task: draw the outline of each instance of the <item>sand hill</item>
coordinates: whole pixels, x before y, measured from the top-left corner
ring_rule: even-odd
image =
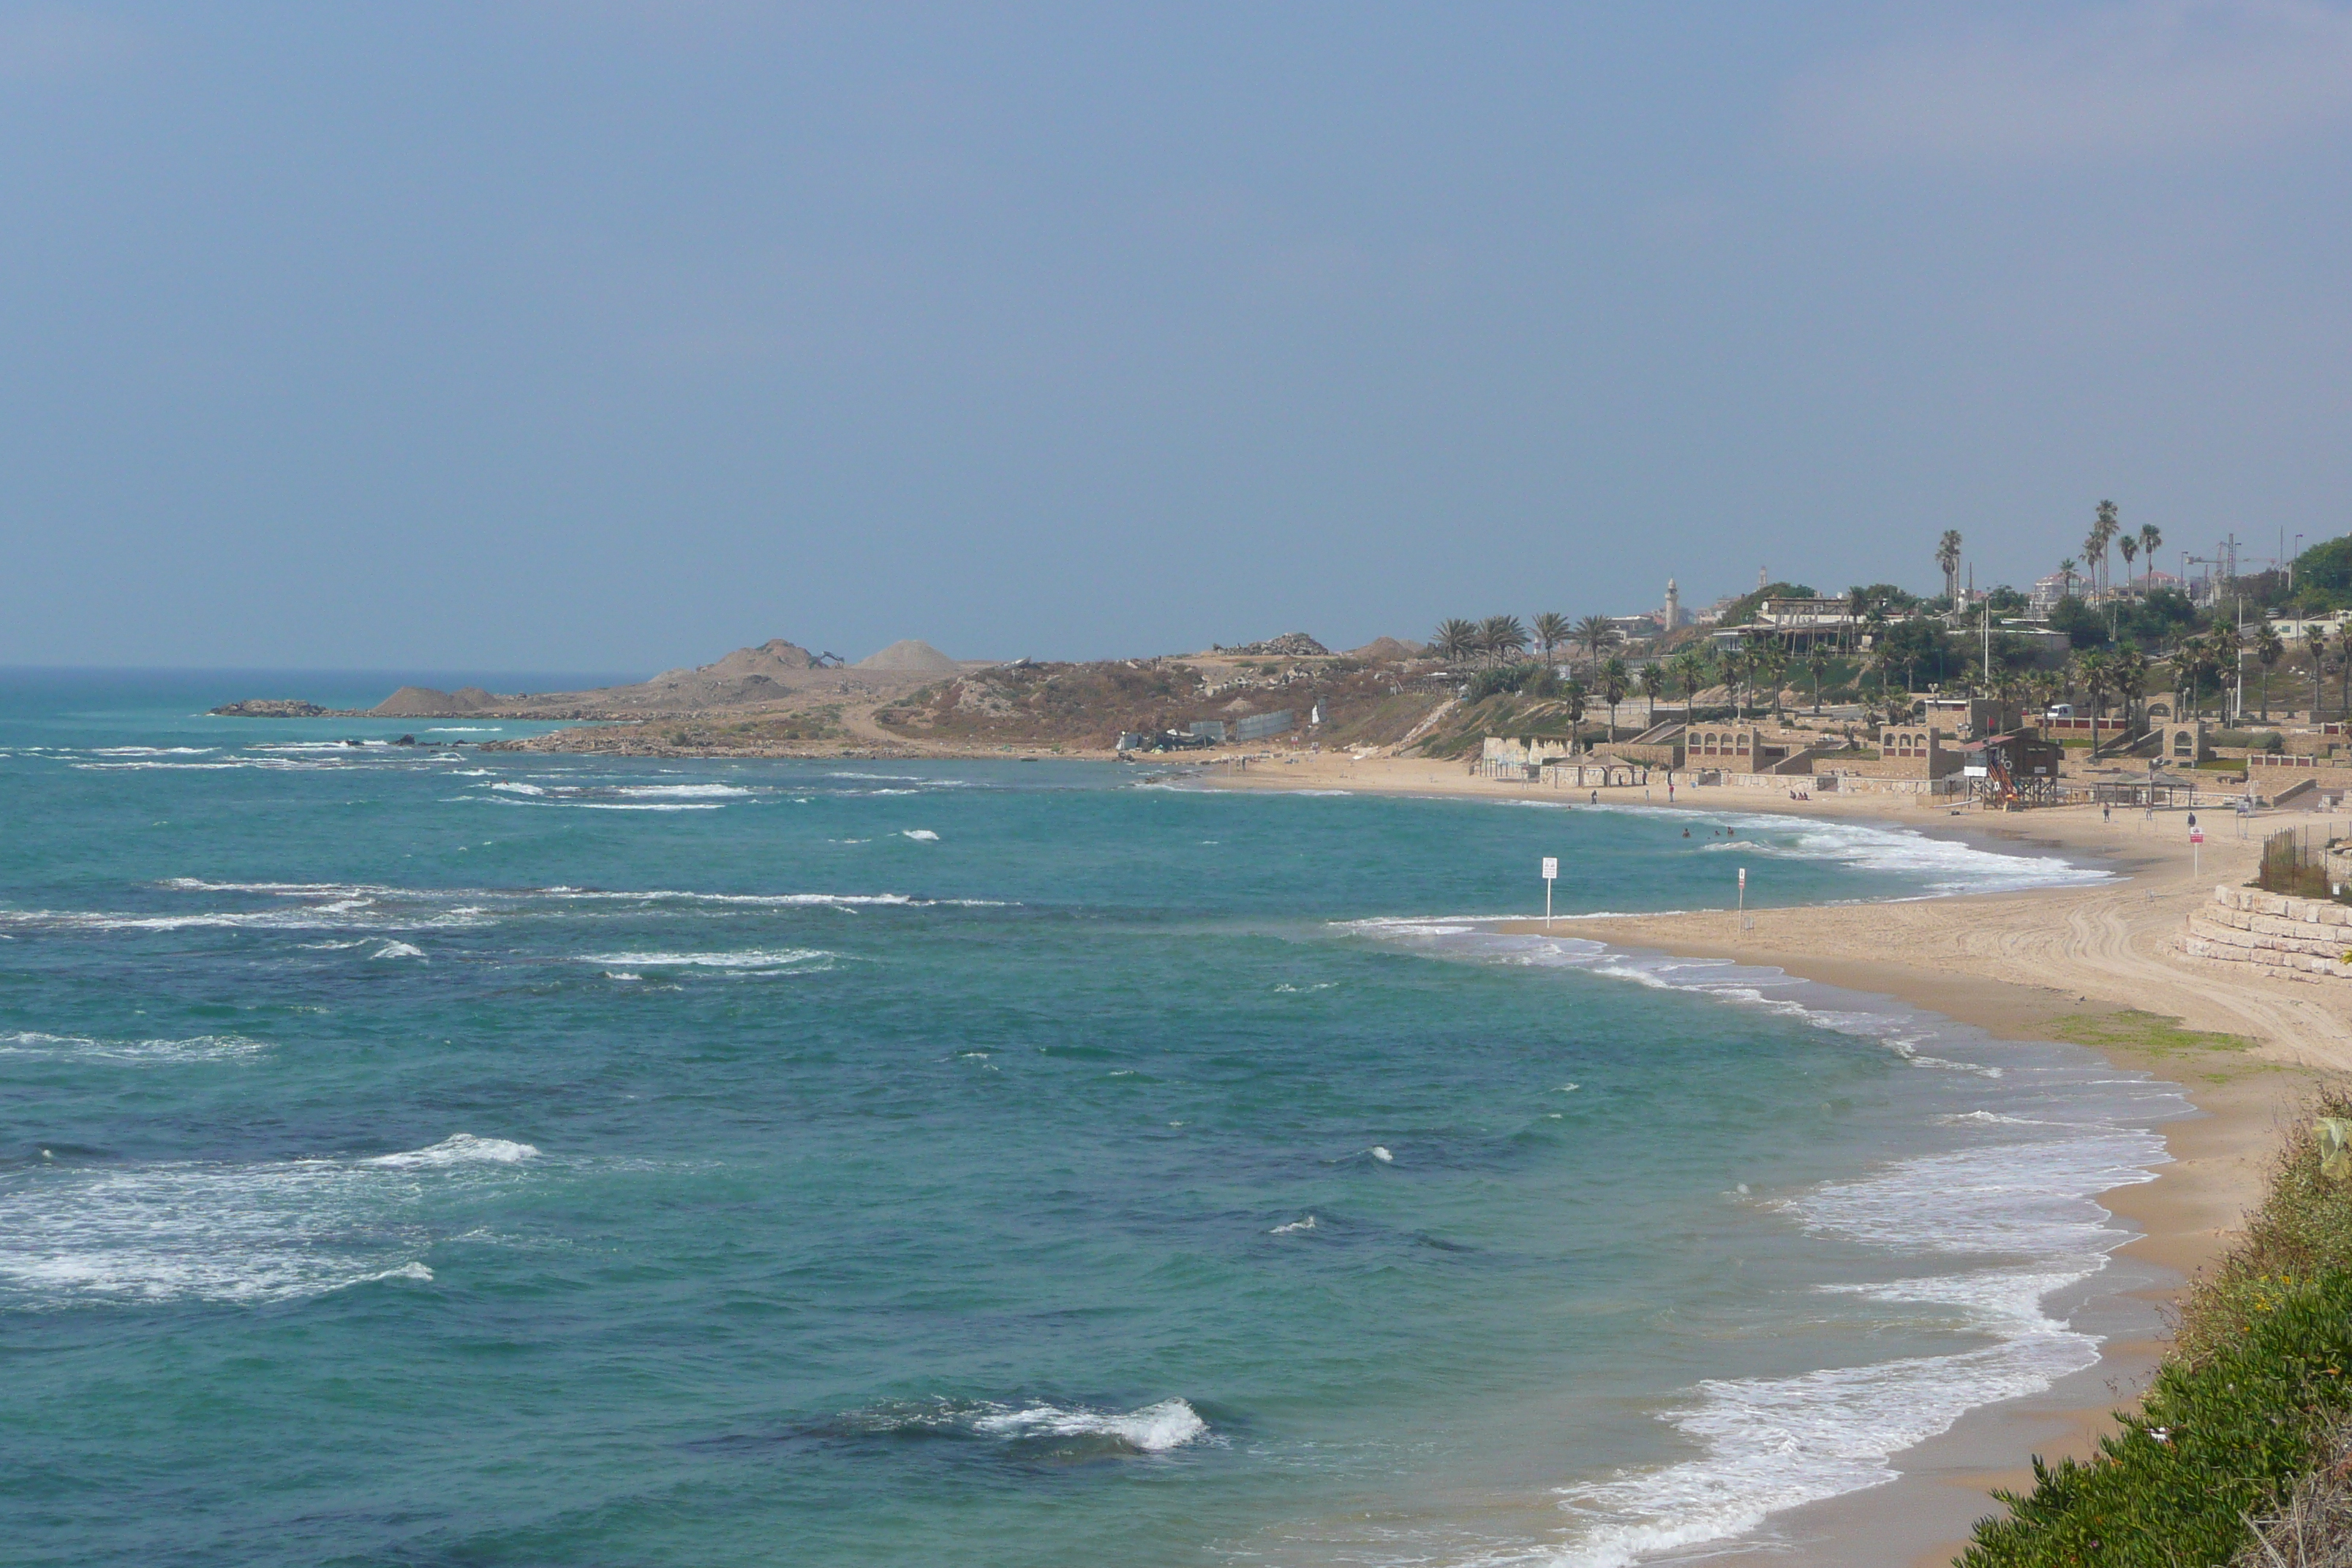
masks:
[[[952,676],[961,673],[961,665],[927,642],[918,639],[902,639],[859,661],[854,668],[862,670],[919,676]]]

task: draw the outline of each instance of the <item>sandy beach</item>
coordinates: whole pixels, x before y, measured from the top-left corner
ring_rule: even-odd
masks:
[[[2268,820],[2200,812],[2206,842],[2191,846],[2184,813],[2101,812],[2090,806],[1992,815],[1929,798],[1880,795],[1790,800],[1783,791],[1677,787],[1675,805],[1708,814],[1842,817],[1969,839],[2015,852],[2053,854],[2115,872],[2114,880],[2085,886],[1869,905],[1771,907],[1769,880],[1754,877],[1747,926],[1728,908],[1674,914],[1589,917],[1555,921],[1554,931],[1634,949],[1768,966],[1843,990],[1896,998],[2009,1039],[2066,1040],[2098,1050],[2119,1067],[2179,1084],[2200,1114],[2164,1128],[2171,1160],[2151,1183],[2112,1190],[2101,1202],[2144,1235],[2117,1254],[2140,1282],[2126,1294],[2161,1304],[2224,1245],[2254,1195],[2283,1123],[2318,1078],[2352,1070],[2352,987],[2264,979],[2232,965],[2184,957],[2173,943],[2193,906],[2252,877]],[[1897,1457],[1902,1481],[1784,1512],[1750,1544],[1703,1548],[1706,1560],[1845,1564],[1948,1563],[1973,1521],[1993,1510],[1988,1489],[2030,1484],[2029,1456],[2082,1455],[2108,1426],[2107,1409],[2138,1392],[2163,1346],[2143,1331],[2109,1338],[2100,1363],[2034,1398],[1978,1408],[1945,1435]],[[1200,782],[1213,787],[1340,790],[1590,804],[1593,794],[1479,779],[1456,763],[1312,755],[1205,770]],[[1664,787],[1600,790],[1602,804],[1666,806]],[[1537,919],[1507,930],[1542,931]]]

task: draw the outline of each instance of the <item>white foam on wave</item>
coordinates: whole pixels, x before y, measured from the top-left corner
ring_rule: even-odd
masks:
[[[97,756],[123,757],[190,756],[209,754],[218,749],[212,747],[173,747],[122,746],[91,748],[89,754]]]
[[[453,909],[428,916],[380,909],[364,900],[344,900],[305,908],[235,911],[199,911],[184,914],[137,915],[102,911],[0,910],[0,926],[31,930],[163,932],[205,929],[241,929],[308,931],[365,929],[408,931],[471,926],[483,923],[481,912]]]
[[[677,784],[625,785],[614,786],[614,793],[635,797],[654,798],[749,798],[754,796],[755,791],[737,786],[719,784]]]
[[[558,809],[662,812],[725,810],[726,802],[687,802],[672,801],[643,802],[565,799],[544,802],[503,801],[497,804],[543,805]]]
[[[233,1034],[203,1036],[175,1039],[107,1040],[88,1037],[25,1031],[0,1034],[0,1055],[69,1059],[88,1059],[142,1063],[236,1059],[256,1056],[268,1048],[265,1043]]]
[[[458,1132],[425,1148],[369,1158],[360,1163],[373,1168],[431,1168],[478,1163],[514,1164],[538,1157],[541,1151],[530,1143]]]
[[[167,879],[161,886],[182,891],[261,893],[281,898],[339,900],[397,900],[420,903],[447,903],[462,900],[462,907],[551,902],[682,903],[717,907],[775,908],[951,907],[987,908],[1011,907],[1011,900],[926,898],[904,893],[793,892],[790,893],[735,893],[663,889],[594,889],[572,887],[408,889],[378,884],[318,882],[215,881],[184,877]],[[488,908],[471,908],[471,918],[488,914]]]
[[[93,1167],[50,1163],[0,1175],[0,1306],[51,1310],[90,1302],[151,1303],[194,1300],[245,1304],[296,1300],[377,1281],[430,1281],[422,1256],[432,1241],[418,1214],[427,1182],[467,1181],[468,1168],[487,1174],[516,1166],[538,1153],[530,1145],[459,1134],[426,1149],[362,1160],[319,1158],[247,1163],[190,1161]]]
[[[1695,842],[1686,847],[1704,853],[1737,853],[1759,858],[1835,862],[1858,870],[1925,878],[1922,897],[2112,881],[2112,873],[2054,857],[2009,853],[1906,827],[1768,813],[1740,813],[1731,817],[1697,809],[1607,805],[1577,809],[1675,817],[1734,826],[1739,838]]]
[[[2045,1311],[2045,1300],[2097,1274],[2126,1235],[2097,1200],[2099,1194],[2147,1180],[2168,1158],[2162,1136],[2146,1127],[2096,1120],[2043,1121],[1980,1110],[1935,1119],[1989,1130],[1974,1146],[1926,1153],[1763,1205],[1811,1231],[1895,1258],[1977,1258],[1985,1266],[1868,1284],[1822,1285],[1822,1290],[1897,1310],[1909,1328],[1983,1337],[1980,1348],[1774,1377],[1705,1381],[1663,1417],[1700,1447],[1696,1458],[1562,1489],[1582,1526],[1573,1542],[1508,1560],[1616,1568],[1657,1552],[1744,1534],[1780,1510],[1895,1479],[1895,1455],[1943,1432],[1977,1405],[2033,1394],[2097,1363],[2099,1340]],[[1790,993],[1810,988],[1781,972],[1722,962],[1637,957],[1584,939],[1502,935],[1467,921],[1356,921],[1345,928],[1411,949],[1486,962],[1567,967],[1769,1012],[1877,1044],[1916,1066],[2001,1077],[2002,1068],[1933,1054],[1954,1026],[1927,1014],[1835,1008]]]
[[[1185,1399],[1171,1398],[1124,1414],[1037,1404],[981,1415],[971,1423],[976,1432],[1011,1437],[1044,1436],[1108,1437],[1141,1453],[1161,1453],[1194,1443],[1209,1435],[1209,1426]]]
[[[549,792],[541,786],[525,782],[508,780],[500,780],[488,786],[491,790],[531,796],[545,796]]]
[[[1301,1219],[1273,1226],[1268,1234],[1275,1235],[1297,1234],[1315,1230],[1318,1226],[1317,1217],[1311,1213]]]
[[[1979,1405],[2031,1395],[2097,1363],[2100,1339],[2048,1314],[2044,1300],[2106,1268],[2108,1252],[2126,1238],[2095,1196],[2116,1186],[2153,1180],[2151,1166],[2168,1160],[2160,1136],[2142,1127],[2104,1126],[2091,1134],[1924,1155],[1852,1181],[1830,1183],[1775,1205],[1811,1230],[1905,1256],[2024,1256],[2033,1261],[1873,1283],[1821,1286],[1824,1291],[1933,1313],[1914,1326],[1987,1337],[1994,1342],[1964,1352],[1825,1369],[1789,1377],[1702,1381],[1690,1405],[1664,1417],[1703,1448],[1699,1458],[1562,1489],[1570,1504],[1592,1521],[1583,1538],[1552,1560],[1577,1568],[1618,1568],[1649,1553],[1738,1535],[1756,1529],[1773,1512],[1897,1479],[1893,1456],[1945,1432]]]
[[[901,836],[908,839],[920,842],[937,842],[940,837],[937,832],[927,829],[908,829],[901,831]]]
[[[372,960],[411,958],[424,959],[425,955],[422,950],[407,942],[394,941],[385,942],[371,956]]]
[[[821,963],[839,956],[824,950],[787,948],[711,952],[634,952],[578,956],[575,961],[602,966],[640,968],[693,967],[778,972]]]

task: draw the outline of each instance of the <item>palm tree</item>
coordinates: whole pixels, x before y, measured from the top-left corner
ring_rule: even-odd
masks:
[[[1546,662],[1549,662],[1552,651],[1572,640],[1575,629],[1568,617],[1556,612],[1546,612],[1536,616],[1533,624],[1533,637]]]
[[[2322,677],[2327,645],[2326,633],[2316,626],[2306,622],[2300,640],[2302,656],[2309,662],[2313,682],[2313,697],[2310,718],[2314,724],[2318,724],[2322,700]]]
[[[1805,664],[1812,678],[1814,688],[1813,713],[1817,716],[1822,712],[1822,684],[1823,677],[1832,662],[1831,649],[1817,637],[1806,655]]]
[[[1776,644],[1760,639],[1748,651],[1748,661],[1753,679],[1765,684],[1770,691],[1773,714],[1777,720],[1781,714],[1782,676],[1786,668],[1787,658],[1786,651]]]
[[[1743,649],[1726,649],[1719,655],[1717,662],[1718,673],[1734,700],[1736,720],[1744,720],[1743,689],[1748,669],[1748,655]]]
[[[2116,675],[2110,656],[2102,649],[2091,649],[2081,654],[2075,661],[2077,677],[2092,700],[2092,737],[2091,760],[2096,760],[2099,754],[2099,724],[2104,696],[2113,689]]]
[[[2231,714],[2229,700],[2232,684],[2242,684],[2244,639],[2235,625],[2222,623],[2214,627],[2208,639],[2214,656],[2217,677],[2222,683],[2219,689],[2221,695],[2224,722],[2242,718],[2242,714]]]
[[[2174,660],[2176,685],[2181,695],[2181,704],[2190,716],[2201,710],[2201,690],[2206,678],[2215,669],[2217,662],[2210,645],[2203,636],[2193,636],[2183,638],[2176,650]]]
[[[2104,577],[2106,558],[2109,548],[2120,528],[2117,507],[2113,501],[2102,500],[2096,510],[2095,521],[2086,541],[2086,557],[2098,577]]]
[[[1477,623],[1459,618],[1450,618],[1441,622],[1432,637],[1431,646],[1439,656],[1450,663],[1466,659],[1481,650],[1481,629]]]
[[[2060,570],[2063,582],[2064,596],[2073,596],[2073,584],[2081,563],[2077,559],[2070,557],[2061,561]]]
[[[2339,711],[2352,715],[2352,617],[2339,624],[2336,640],[2336,647],[2339,679]]]
[[[1580,681],[1572,678],[1561,688],[1560,700],[1566,706],[1570,725],[1571,746],[1574,744],[1580,723],[1586,710],[1586,689]]]
[[[2156,571],[2156,553],[2162,542],[2161,530],[2152,522],[2141,525],[2138,533],[2140,548],[2147,562],[2147,574],[2151,582]]]
[[[1962,535],[1956,530],[1948,529],[1942,533],[1934,557],[1945,578],[1948,609],[1958,609],[1958,571],[1961,558]]]
[[[1848,651],[1854,651],[1855,646],[1853,639],[1868,607],[1864,590],[1858,585],[1850,587],[1846,599],[1848,620],[1846,633]]]
[[[1645,728],[1656,724],[1655,710],[1658,698],[1668,693],[1670,678],[1665,664],[1654,659],[1643,667],[1639,677],[1639,689],[1647,701]]]
[[[2272,670],[2285,653],[2284,639],[2266,619],[2253,637],[2253,654],[2262,669],[2260,701],[2261,719],[2267,723],[2267,685]]]
[[[1480,625],[1480,637],[1484,651],[1497,663],[1504,656],[1524,651],[1528,644],[1528,635],[1524,626],[1516,616],[1502,615],[1486,617]]]
[[[1685,722],[1689,721],[1695,711],[1695,699],[1696,691],[1707,684],[1707,660],[1703,651],[1696,647],[1687,647],[1675,656],[1673,661],[1673,672],[1683,684],[1685,694]]]
[[[2132,568],[2140,548],[2137,535],[2124,531],[2116,541],[2116,549],[2121,555],[2126,569],[2127,584],[2133,576]]]
[[[2127,734],[2133,731],[2132,703],[2145,694],[2150,670],[2148,658],[2135,647],[2122,651],[2114,658],[2115,687],[2124,705],[2121,728]]]
[[[1613,621],[1606,615],[1591,614],[1582,618],[1576,626],[1576,639],[1585,647],[1588,661],[1597,665],[1601,650],[1617,640],[1620,635]]]
[[[1630,689],[1632,682],[1628,668],[1622,658],[1613,656],[1601,664],[1597,674],[1596,689],[1610,709],[1610,742],[1614,742],[1616,708]]]

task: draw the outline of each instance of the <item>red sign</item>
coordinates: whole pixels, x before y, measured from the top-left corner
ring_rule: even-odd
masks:
[[[2190,840],[2193,845],[2201,845],[2204,841],[2204,836],[2201,829],[2192,830],[2190,837]]]

